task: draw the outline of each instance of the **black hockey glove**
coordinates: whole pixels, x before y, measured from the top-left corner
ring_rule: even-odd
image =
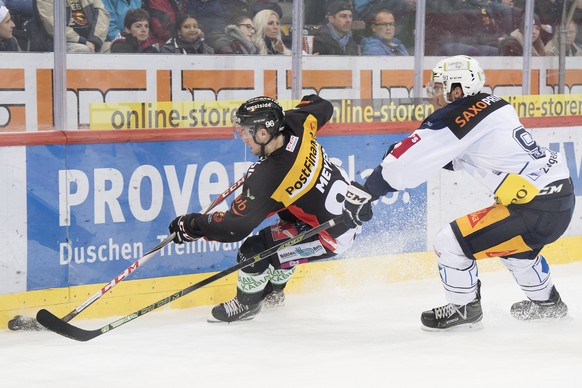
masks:
[[[363,222],[367,222],[372,218],[373,214],[371,206],[372,199],[372,195],[365,191],[363,186],[356,182],[352,182],[347,191],[343,207],[343,218],[346,225],[351,228],[362,225]]]
[[[193,241],[204,236],[198,228],[195,221],[196,216],[197,217],[201,215],[198,213],[193,213],[180,216],[175,219],[170,223],[169,228],[170,233],[175,233],[174,243],[178,244],[182,244],[186,242]]]

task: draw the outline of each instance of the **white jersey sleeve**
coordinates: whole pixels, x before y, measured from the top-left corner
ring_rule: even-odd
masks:
[[[554,182],[569,178],[570,174],[562,155],[538,145],[529,132],[522,125],[514,108],[504,100],[494,95],[482,93],[475,96],[464,98],[436,111],[427,118],[416,131],[393,148],[366,182],[366,186],[372,188],[372,194],[381,195],[388,191],[402,190],[415,187],[424,182],[440,169],[451,162],[454,170],[464,170],[498,197],[499,202],[504,204],[529,202],[541,189]]]
[[[463,146],[449,130],[417,129],[408,137],[396,145],[381,163],[382,178],[392,187],[397,190],[402,190],[408,188],[413,188],[423,183],[443,167],[453,160],[455,156],[463,151]]]

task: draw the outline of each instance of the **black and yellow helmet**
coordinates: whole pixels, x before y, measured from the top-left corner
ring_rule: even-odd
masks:
[[[243,125],[251,127],[251,131],[254,132],[261,127],[265,127],[268,132],[273,136],[282,131],[285,125],[285,114],[281,105],[274,99],[264,96],[260,96],[248,100],[239,107],[236,113],[236,119],[235,123],[239,125]]]

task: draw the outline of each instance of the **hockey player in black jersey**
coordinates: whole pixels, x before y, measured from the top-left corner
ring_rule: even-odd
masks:
[[[333,110],[331,103],[315,95],[305,96],[295,109],[284,111],[278,102],[268,97],[256,97],[242,104],[237,110],[235,129],[254,155],[260,159],[249,168],[241,194],[236,198],[227,212],[216,212],[205,215],[194,213],[177,217],[169,226],[170,232],[176,233],[175,243],[179,244],[201,238],[223,242],[236,242],[244,239],[266,218],[278,214],[279,221],[246,239],[238,252],[237,261],[242,261],[279,243],[296,236],[304,230],[320,225],[342,214],[343,203],[349,182],[344,171],[331,162],[316,138],[317,131],[332,118]],[[264,304],[280,304],[284,297],[283,289],[295,270],[297,264],[330,257],[343,252],[351,246],[357,228],[340,223],[331,228],[239,271],[236,298],[213,307],[210,321],[225,322],[252,319]]]
[[[515,110],[509,103],[497,96],[481,92],[485,81],[485,75],[479,63],[471,57],[457,56],[441,60],[433,70],[432,96],[437,109],[407,138],[391,147],[380,164],[368,178],[363,186],[354,181],[348,190],[344,214],[349,224],[358,225],[372,217],[370,202],[387,193],[418,186],[443,167],[452,171],[463,170],[485,186],[495,197],[495,204],[459,218],[442,228],[435,237],[434,249],[438,259],[438,269],[448,304],[421,313],[422,329],[439,331],[461,326],[477,326],[482,318],[481,298],[477,267],[478,260],[497,256],[511,272],[528,299],[511,305],[510,312],[516,319],[527,320],[561,318],[567,314],[567,308],[553,283],[547,261],[540,253],[544,246],[558,239],[567,228],[571,220],[575,204],[575,197],[569,171],[562,155],[537,144],[529,132],[523,127]]]

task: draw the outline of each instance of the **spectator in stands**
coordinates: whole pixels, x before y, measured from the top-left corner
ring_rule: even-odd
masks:
[[[13,23],[9,10],[3,4],[0,8],[0,52],[11,51],[21,51],[17,41],[13,35],[12,32],[15,26],[14,21]]]
[[[411,11],[415,12],[416,6],[416,0],[353,0],[355,12],[354,19],[358,18],[360,20],[370,20],[377,11],[381,9],[387,9],[393,12],[398,19],[401,14]]]
[[[21,49],[28,51],[30,48],[30,38],[28,30],[28,26],[34,14],[33,0],[0,0],[0,6],[5,6],[10,12],[12,22],[15,24],[13,31],[13,35]]]
[[[498,0],[494,1],[490,1],[490,6],[494,20],[502,34],[509,34],[513,31],[518,28],[523,9],[515,7],[513,0]]]
[[[577,32],[577,23],[572,20],[567,24],[566,35],[565,56],[582,56],[582,48],[575,43]],[[545,47],[547,55],[559,55],[560,51],[560,35],[558,31],[549,43]]]
[[[204,33],[200,28],[197,20],[189,15],[179,15],[176,21],[175,36],[166,42],[166,44],[161,47],[160,52],[163,53],[186,54],[213,54],[214,52],[213,48],[206,44],[204,38]]]
[[[362,19],[371,19],[370,10],[377,8],[385,8],[380,5],[381,1],[375,0],[353,0],[354,10],[357,16]]]
[[[534,13],[539,16],[541,23],[541,31],[540,33],[542,41],[547,45],[560,30],[562,23],[562,16],[564,4],[564,0],[553,0],[551,1],[537,1],[534,5]],[[570,12],[572,6],[574,6],[573,20],[577,21],[577,23],[582,22],[582,0],[567,0],[566,8],[567,14]]]
[[[408,51],[401,41],[394,37],[396,29],[396,24],[394,15],[390,10],[382,9],[375,13],[370,23],[373,34],[371,36],[363,38],[361,42],[362,55],[376,55],[399,56],[405,56],[409,55]]]
[[[304,14],[305,12],[304,24],[307,25],[316,26],[320,24],[322,20],[324,20],[326,12],[326,2],[319,0],[309,0],[304,2]]]
[[[173,33],[177,16],[186,13],[187,0],[143,0],[142,8],[146,9],[149,13],[151,22],[150,23],[151,28],[150,33],[150,41],[154,44],[161,46],[171,38],[173,37]]]
[[[501,55],[506,56],[523,56],[523,47],[521,43],[515,38],[509,35],[501,38],[500,41],[500,49]]]
[[[241,0],[187,0],[186,13],[197,19],[201,28],[205,33],[209,44],[213,45],[214,39],[224,34],[226,26],[229,24],[229,20],[235,15],[239,15],[243,13],[248,14],[249,8],[245,1]]]
[[[524,17],[522,16],[519,28],[513,31],[510,36],[502,40],[501,44],[503,55],[509,56],[514,55],[523,55],[523,51],[525,39],[523,34],[524,32],[525,24]],[[540,34],[542,26],[538,16],[534,15],[532,30],[532,56],[544,56],[548,55],[545,50],[545,46]],[[521,52],[515,49],[515,52],[508,52],[508,46],[517,46],[516,41],[519,45]]]
[[[258,54],[258,49],[253,40],[253,36],[255,35],[255,30],[252,19],[245,15],[240,15],[234,19],[232,24],[228,25],[225,30],[225,34],[220,38],[215,41],[214,49],[216,54]]]
[[[351,30],[353,14],[352,6],[350,2],[346,1],[334,1],[327,6],[326,17],[326,24],[320,27],[314,35],[314,43],[313,54],[328,55],[359,55],[359,49],[358,45],[352,36]]]
[[[256,29],[256,33],[253,37],[253,40],[261,55],[290,55],[292,51],[284,45],[281,34],[279,16],[274,10],[265,9],[256,14],[253,19],[254,28]]]
[[[373,20],[374,15],[380,10],[385,9],[391,11],[398,23],[396,27],[395,34],[406,48],[408,52],[413,51],[414,43],[414,35],[416,19],[416,0],[353,0],[354,7],[355,11],[354,20]],[[354,40],[358,41],[357,36]],[[358,33],[353,31],[355,35]]]
[[[499,55],[499,39],[504,35],[499,29],[493,15],[489,2],[482,0],[441,0],[437,1],[426,1],[425,55],[444,56],[460,55],[477,56],[492,56]]]
[[[33,18],[33,11],[34,9],[33,4],[33,0],[0,0],[0,5],[3,5],[7,7],[11,13],[12,17],[17,16],[18,18],[29,19]]]
[[[536,1],[534,7],[534,11],[538,16],[539,14],[542,25],[542,38],[546,44],[550,41],[553,36],[551,33],[557,34],[562,25],[562,16],[564,4],[564,0],[555,0],[549,1]],[[566,9],[568,18],[575,21],[578,26],[582,23],[582,0],[567,0]],[[582,29],[578,29],[578,35],[576,39],[577,44],[582,44]],[[544,30],[548,30],[548,25],[554,28],[549,34]],[[573,11],[572,15],[569,14]]]
[[[305,18],[304,20],[306,25],[318,26],[325,22],[328,8],[332,2],[339,1],[337,0],[306,0],[304,6],[305,14]],[[353,3],[353,18],[356,19],[358,15],[356,8],[360,2],[365,3],[364,5],[371,3],[375,3],[379,0],[343,0]],[[381,8],[387,8],[386,6]]]
[[[125,16],[128,10],[131,9],[141,8],[142,2],[141,0],[102,0],[105,7],[108,10],[110,17],[109,27],[107,37],[107,41],[112,41],[121,35],[121,33],[124,29],[124,24]]]
[[[65,27],[66,31],[67,53],[87,53],[100,52],[102,49],[107,37],[109,22],[109,14],[101,0],[68,0],[66,3],[66,13],[67,23]],[[53,51],[54,19],[53,9],[54,5],[54,0],[36,0],[35,18],[32,29],[32,45],[31,50],[38,51]]]
[[[582,24],[582,0],[578,0],[576,6],[576,8],[574,12],[572,20],[574,20],[577,26]],[[581,45],[582,45],[582,28],[578,28],[577,30],[577,34],[575,40],[576,44]]]
[[[279,3],[274,1],[266,0],[254,0],[252,6],[250,10],[251,14],[254,15],[259,12],[266,9],[272,10],[278,13],[278,15],[281,22],[284,16],[283,9]]]
[[[150,27],[150,17],[148,12],[145,9],[139,8],[137,9],[129,9],[124,19],[124,30],[119,37],[114,40],[111,45],[111,53],[155,53],[159,52],[157,44],[152,44],[149,37]]]
[[[563,0],[553,0],[549,1],[536,1],[534,4],[534,10],[535,14],[540,16],[540,20],[542,24],[554,26],[558,26],[561,24],[563,9]],[[572,2],[568,0],[568,6]]]

